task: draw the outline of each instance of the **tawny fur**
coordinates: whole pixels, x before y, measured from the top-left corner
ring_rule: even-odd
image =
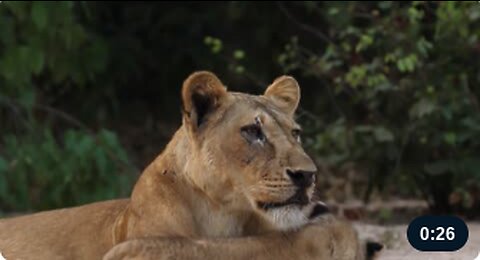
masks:
[[[214,74],[207,72],[197,72],[188,77],[183,86],[183,123],[165,149],[144,171],[135,186],[129,199],[108,201],[71,208],[39,213],[22,217],[0,220],[0,250],[7,259],[100,259],[110,250],[105,259],[245,259],[293,259],[355,259],[362,255],[356,234],[349,224],[337,221],[320,224],[310,224],[303,206],[267,211],[257,207],[257,202],[278,203],[285,201],[294,194],[296,189],[285,170],[317,171],[315,165],[305,153],[297,139],[290,133],[298,127],[293,118],[293,114],[299,102],[300,90],[296,81],[290,77],[281,77],[269,86],[264,95],[257,96],[229,92]],[[240,134],[240,130],[244,125],[260,123],[268,141],[248,144]],[[313,191],[312,185],[306,192],[310,198]]]

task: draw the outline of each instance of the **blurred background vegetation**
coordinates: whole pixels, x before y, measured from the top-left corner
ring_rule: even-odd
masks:
[[[285,73],[295,76],[302,87],[302,100],[298,118],[305,128],[305,145],[322,169],[320,191],[324,197],[342,202],[358,197],[366,202],[375,199],[417,198],[427,201],[432,212],[459,212],[475,216],[480,208],[480,8],[478,2],[288,2],[266,3],[240,2],[209,3],[89,2],[18,2],[2,1],[0,5],[0,213],[34,211],[69,206],[128,195],[139,173],[162,149],[180,123],[180,88],[184,79],[194,70],[210,70],[215,72],[231,90],[260,94],[273,79]]]

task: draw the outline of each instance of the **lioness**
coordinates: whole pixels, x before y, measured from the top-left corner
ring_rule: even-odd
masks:
[[[130,199],[116,200],[34,214],[0,221],[0,250],[7,259],[100,259],[113,247],[105,259],[158,259],[223,258],[242,259],[246,257],[258,259],[267,259],[277,256],[281,259],[290,259],[294,256],[304,259],[362,259],[366,256],[364,244],[360,245],[355,231],[346,223],[334,220],[312,224],[324,210],[322,204],[311,202],[316,169],[315,165],[302,149],[300,139],[300,127],[295,123],[293,116],[300,99],[300,88],[292,77],[283,76],[274,81],[263,95],[258,96],[229,92],[215,75],[209,72],[198,72],[191,75],[185,80],[182,91],[183,107],[183,123],[163,152],[145,169],[134,188]]]

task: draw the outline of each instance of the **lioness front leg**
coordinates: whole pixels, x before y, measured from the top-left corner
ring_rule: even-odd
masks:
[[[216,239],[206,239],[196,240],[185,238],[151,238],[137,239],[124,242],[116,246],[105,255],[104,260],[117,260],[136,259],[140,260],[187,259],[230,259],[228,260],[253,259],[261,260],[272,259],[284,260],[297,258],[304,259],[332,259],[330,253],[335,244],[331,241],[332,235],[331,230],[339,228],[338,224],[324,227],[318,224],[309,226],[297,231],[279,232],[274,232],[260,236],[236,238]],[[341,231],[343,233],[351,233],[346,229]],[[335,258],[338,259],[356,259],[352,257],[347,258]]]
[[[116,246],[105,255],[104,260],[149,259],[155,260],[168,259],[256,259],[260,260],[267,259],[292,259],[297,256],[306,259],[331,259],[332,248],[340,246],[331,238],[336,239],[335,234],[341,232],[344,239],[349,237],[348,246],[352,247],[351,241],[355,241],[355,235],[353,230],[340,222],[327,222],[318,223],[319,219],[324,217],[328,211],[324,203],[313,203],[302,208],[297,208],[297,217],[289,220],[317,223],[285,231],[274,231],[263,235],[237,238],[209,239],[201,239],[197,240],[186,238],[176,238],[164,237],[135,239],[124,242]],[[274,213],[277,218],[286,218],[281,221],[287,221],[293,214],[292,207],[284,212],[278,211]],[[351,257],[346,259],[356,259]]]
[[[123,260],[132,259],[143,260],[182,259],[227,259],[231,260],[250,259],[263,260],[270,259],[287,260],[291,259],[342,260],[350,260],[371,259],[382,248],[381,244],[360,241],[354,228],[347,222],[342,221],[329,214],[326,205],[320,202],[315,202],[300,209],[306,225],[286,231],[275,231],[261,235],[237,238],[207,239],[171,238],[165,237],[134,239],[121,243],[113,248],[105,255],[103,260]]]

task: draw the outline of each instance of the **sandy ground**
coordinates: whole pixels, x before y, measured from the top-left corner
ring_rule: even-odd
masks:
[[[480,222],[469,222],[467,224],[469,231],[469,238],[466,244],[460,249],[454,252],[422,252],[418,251],[409,244],[406,235],[407,225],[384,226],[372,225],[358,223],[354,224],[363,236],[363,237],[370,238],[380,241],[386,245],[386,249],[380,254],[379,259],[382,260],[398,260],[402,259],[425,260],[473,260],[479,255],[480,249]]]

